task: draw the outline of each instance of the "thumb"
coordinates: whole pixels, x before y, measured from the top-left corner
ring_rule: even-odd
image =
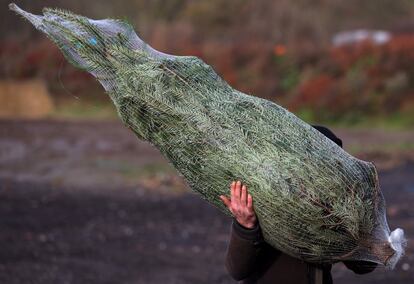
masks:
[[[220,198],[225,206],[229,208],[230,210],[231,201],[230,199],[223,195],[221,195]]]

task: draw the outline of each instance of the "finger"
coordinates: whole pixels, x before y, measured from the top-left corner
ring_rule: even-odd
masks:
[[[243,184],[241,191],[241,204],[245,206],[247,205],[247,187],[244,185]]]
[[[241,187],[241,182],[239,181],[237,181],[235,188],[234,200],[238,203],[240,203]]]
[[[248,193],[247,201],[247,205],[248,209],[252,209],[253,211],[253,199],[251,195],[249,194]]]
[[[234,203],[236,199],[236,183],[237,185],[236,181],[233,181],[232,186],[230,197],[230,200]]]
[[[234,181],[231,183],[230,190],[230,194],[232,198],[234,195],[236,183],[236,181]]]
[[[231,200],[225,196],[223,195],[221,195],[220,198],[224,204],[224,205],[230,209],[231,204]]]

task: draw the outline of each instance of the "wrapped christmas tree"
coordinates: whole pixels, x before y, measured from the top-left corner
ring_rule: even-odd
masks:
[[[156,51],[140,39],[128,23],[115,19],[93,20],[59,9],[45,9],[42,16],[30,14],[11,4],[10,8],[28,20],[53,40],[72,64],[92,74],[101,83],[112,100],[122,121],[141,139],[149,142],[159,149],[183,176],[191,188],[211,203],[228,213],[218,197],[227,193],[230,182],[237,179],[245,183],[254,198],[254,208],[257,215],[266,241],[276,248],[292,256],[311,262],[333,262],[347,260],[363,260],[375,262],[392,268],[403,253],[405,242],[403,231],[399,228],[391,233],[385,216],[385,203],[379,185],[377,171],[373,164],[355,158],[290,112],[270,101],[247,95],[235,90],[217,75],[212,68],[197,57],[189,56],[173,56]]]

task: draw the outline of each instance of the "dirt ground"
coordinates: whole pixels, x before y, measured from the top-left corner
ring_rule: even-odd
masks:
[[[224,269],[224,259],[230,226],[230,219],[186,189],[184,182],[177,176],[171,166],[148,144],[141,142],[118,122],[13,121],[0,120],[0,283],[224,283],[234,283]],[[414,241],[411,237],[414,233],[414,147],[414,133],[407,131],[386,132],[374,130],[355,130],[337,129],[336,133],[344,140],[345,148],[357,156],[374,161],[380,170],[380,181],[388,206],[390,228],[401,227],[405,229],[409,242],[407,254],[399,263],[394,271],[377,270],[369,275],[358,276],[345,269],[341,264],[335,265],[333,275],[335,283],[414,283]]]

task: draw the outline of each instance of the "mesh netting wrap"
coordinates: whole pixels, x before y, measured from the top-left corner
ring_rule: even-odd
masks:
[[[30,21],[35,27],[49,36],[58,46],[72,64],[94,75],[103,86],[115,105],[121,119],[138,137],[151,143],[165,156],[184,177],[192,189],[224,212],[229,213],[218,197],[228,193],[230,181],[241,180],[247,185],[254,199],[254,207],[266,241],[276,248],[292,256],[311,262],[334,262],[346,260],[363,260],[375,262],[393,268],[403,253],[406,242],[401,228],[390,232],[385,213],[385,202],[379,186],[377,171],[373,164],[353,157],[312,127],[273,102],[244,94],[234,89],[218,76],[212,68],[197,57],[189,56],[173,56],[156,51],[140,39],[128,23],[115,19],[93,20],[59,9],[44,9],[43,16],[31,15],[11,3],[10,8]]]

